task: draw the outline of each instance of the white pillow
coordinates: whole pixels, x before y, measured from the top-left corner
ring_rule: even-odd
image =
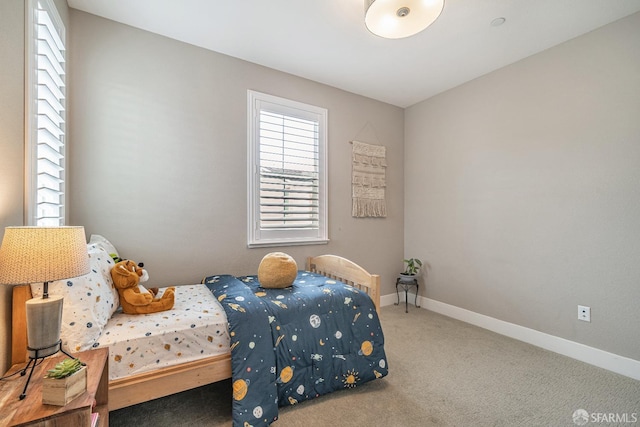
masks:
[[[95,244],[95,245],[103,247],[108,254],[112,257],[120,257],[114,245],[104,237],[100,235],[92,234],[90,238],[89,245]]]
[[[110,269],[114,264],[113,260],[103,248],[96,245],[88,245],[88,252],[90,264],[90,272],[84,276],[56,281],[49,283],[49,294],[54,295],[62,295],[64,299],[61,332],[62,345],[67,351],[76,352],[89,349],[96,343],[112,313],[118,308],[119,301],[114,298],[113,286],[110,274]],[[37,297],[42,297],[42,283],[31,284],[32,296]]]
[[[115,262],[111,256],[112,252],[110,252],[100,243],[90,243],[87,247],[90,259],[90,260],[95,258],[97,261],[95,265],[91,265],[92,270],[95,269],[102,273],[105,282],[113,295],[113,305],[110,309],[110,316],[119,308],[119,294],[113,283],[111,275],[111,269],[115,266]]]

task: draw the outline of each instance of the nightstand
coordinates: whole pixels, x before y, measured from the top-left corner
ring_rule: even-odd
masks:
[[[408,280],[401,277],[397,277],[396,284],[397,302],[393,305],[399,305],[400,299],[398,291],[398,287],[401,286],[405,293],[405,312],[408,313],[408,292],[411,287],[414,286],[416,287],[415,301],[414,304],[417,307],[421,307],[417,305],[417,299],[419,287],[418,282],[415,278]]]
[[[82,394],[64,406],[46,405],[42,403],[42,380],[47,370],[52,369],[55,364],[68,356],[63,354],[57,355],[46,359],[35,369],[24,400],[19,400],[19,396],[22,392],[26,380],[25,376],[16,375],[0,381],[0,425],[6,426],[70,427],[68,426],[91,427],[91,412],[99,412],[98,426],[105,427],[109,426],[108,399],[108,348],[103,348],[72,354],[87,365],[87,390]],[[5,375],[9,375],[24,368],[24,363],[13,366]]]

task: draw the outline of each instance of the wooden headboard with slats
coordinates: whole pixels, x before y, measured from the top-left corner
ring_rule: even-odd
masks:
[[[368,294],[374,303],[378,312],[380,308],[380,276],[376,274],[370,274],[363,268],[349,260],[335,255],[322,255],[320,256],[307,258],[306,271],[314,272],[346,283]]]

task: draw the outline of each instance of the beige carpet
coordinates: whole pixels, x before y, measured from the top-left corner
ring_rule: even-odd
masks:
[[[620,422],[590,422],[586,425],[640,425],[640,381],[633,380],[437,314],[411,306],[407,315],[403,305],[382,307],[381,317],[386,343],[389,373],[385,379],[373,381],[355,389],[340,391],[294,406],[280,409],[280,419],[272,425],[310,427],[323,426],[574,426],[573,413],[582,408],[592,417],[609,417],[613,413]],[[111,426],[231,426],[231,403],[230,380],[109,413]]]

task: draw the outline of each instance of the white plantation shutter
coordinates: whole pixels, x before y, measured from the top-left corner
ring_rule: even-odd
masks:
[[[249,246],[268,246],[323,243],[327,242],[326,219],[326,165],[326,110],[249,90],[249,242]]]
[[[64,26],[51,0],[29,0],[29,10],[27,18],[28,38],[28,70],[26,98],[27,112],[27,188],[27,221],[28,225],[49,226],[64,225],[65,219],[65,48],[64,40],[65,34]]]
[[[319,228],[319,196],[318,192],[319,166],[319,158],[317,146],[318,124],[312,121],[299,119],[266,111],[260,111],[260,227],[266,229]]]

